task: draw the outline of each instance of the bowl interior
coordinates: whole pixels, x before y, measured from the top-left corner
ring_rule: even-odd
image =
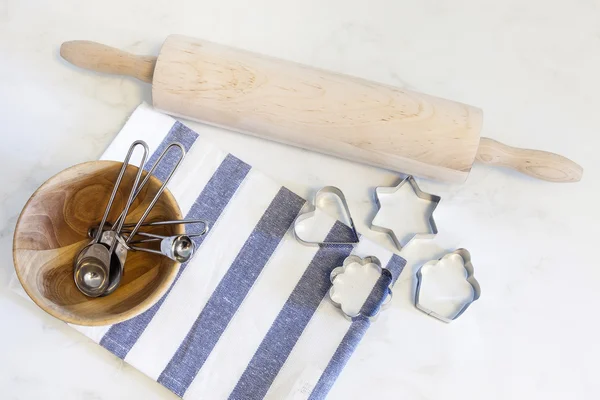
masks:
[[[73,260],[78,253],[90,240],[87,235],[88,228],[99,225],[122,163],[111,161],[95,161],[77,165],[61,172],[48,180],[33,194],[22,211],[16,226],[13,244],[13,257],[17,275],[25,290],[35,303],[52,315],[67,322],[82,325],[98,325],[113,324],[130,318],[148,309],[165,293],[175,278],[180,263],[159,255],[142,252],[128,252],[121,284],[116,291],[105,297],[91,298],[84,295],[77,289],[73,279]],[[183,218],[177,203],[169,191],[165,190],[145,221],[171,220]],[[152,176],[132,205],[126,222],[136,222],[155,195],[162,182]],[[138,169],[130,164],[127,169],[107,221],[113,222],[123,209]],[[183,224],[147,228],[143,231],[166,235],[185,233]],[[155,243],[147,247],[158,248]]]

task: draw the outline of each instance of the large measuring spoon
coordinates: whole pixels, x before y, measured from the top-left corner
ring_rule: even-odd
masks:
[[[111,260],[115,248],[116,238],[108,245],[101,242],[104,227],[123,177],[134,149],[139,145],[143,146],[144,151],[140,165],[134,181],[132,189],[124,210],[125,215],[131,204],[142,173],[142,168],[146,161],[149,150],[145,142],[138,140],[132,144],[126,156],[116,181],[97,232],[90,244],[83,248],[75,260],[74,267],[74,277],[75,283],[79,290],[85,295],[91,297],[97,297],[104,295],[110,284]]]
[[[122,213],[119,216],[110,231],[115,234],[110,236],[111,241],[112,240],[110,249],[111,257],[109,279],[108,285],[103,295],[109,295],[118,287],[122,279],[126,255],[126,251],[131,248],[128,246],[129,236],[126,240],[120,235],[129,211],[129,207],[133,201],[141,191],[144,186],[149,180],[151,175],[171,148],[179,148],[181,153],[176,163],[170,173],[161,185],[155,195],[139,220],[134,226],[131,233],[135,233],[144,223],[145,219],[148,215],[161,196],[170,180],[178,168],[186,154],[185,148],[179,143],[172,143],[165,148],[146,176],[138,186],[139,179],[137,177],[130,193],[130,199]],[[99,226],[96,234],[97,236],[103,227]],[[122,253],[125,252],[125,256],[119,257],[117,253]],[[141,175],[143,163],[138,172]]]

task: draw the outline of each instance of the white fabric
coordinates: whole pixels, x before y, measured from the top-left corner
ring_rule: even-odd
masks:
[[[157,313],[126,356],[124,360],[156,381],[169,362],[252,230],[281,186],[257,170],[251,169],[190,263]],[[185,393],[185,398],[202,398],[221,399],[229,396],[283,306],[319,248],[301,245],[293,236],[290,228],[269,260],[197,375]],[[306,398],[306,385],[314,386],[352,323],[325,298],[321,303],[266,394],[269,399]],[[178,201],[184,215],[192,206],[196,198],[227,155],[200,135],[168,187]],[[147,142],[152,153],[158,147],[175,122],[172,118],[154,111],[149,105],[141,104],[100,158],[122,160],[131,142],[141,138]],[[392,256],[391,252],[363,238],[352,254],[378,256],[384,266]],[[317,209],[317,216],[323,223],[308,226],[310,236],[324,238],[335,221]],[[94,341],[99,343],[111,327],[73,327]]]

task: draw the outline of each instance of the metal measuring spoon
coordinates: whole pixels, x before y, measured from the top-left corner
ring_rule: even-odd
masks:
[[[109,249],[111,256],[109,267],[109,283],[103,295],[107,295],[115,291],[120,283],[123,275],[126,256],[129,247],[121,235],[121,231],[123,227],[131,205],[133,201],[141,191],[143,187],[149,180],[151,175],[171,148],[176,147],[180,149],[181,154],[175,165],[168,176],[161,185],[157,192],[140,219],[133,227],[132,234],[143,224],[145,219],[152,209],[165,189],[168,183],[181,163],[185,155],[185,148],[180,143],[173,143],[165,148],[144,179],[138,184],[142,169],[145,159],[141,164],[127,203],[125,207],[109,231],[101,233],[102,226],[99,226],[95,234],[101,234],[110,245]]]
[[[110,230],[103,233],[101,242],[106,244],[115,243],[114,252],[111,254],[108,281],[108,285],[103,294],[101,295],[105,296],[110,294],[116,290],[122,279],[125,263],[127,256],[127,248],[124,244],[123,239],[117,235],[114,231]]]
[[[167,236],[144,232],[137,232],[135,236],[142,236],[146,239],[131,240],[129,243],[129,249],[137,251],[143,251],[155,254],[160,254],[181,263],[188,261],[193,256],[195,249],[195,245],[191,238],[205,235],[209,229],[207,221],[198,219],[190,219],[186,220],[181,220],[159,221],[145,223],[140,226],[159,226],[179,224],[203,224],[203,228],[200,232],[178,235]],[[136,244],[156,242],[161,241],[161,251],[157,250],[133,246],[132,245]],[[128,228],[135,226],[135,224],[124,224],[122,233],[130,235]],[[88,234],[91,238],[96,234],[98,227],[93,227],[88,230]]]
[[[109,247],[110,257],[109,264],[109,283],[103,295],[104,296],[108,295],[115,291],[120,284],[123,274],[125,261],[127,253],[126,245],[120,242],[120,231],[123,225],[124,221],[135,198],[139,193],[139,183],[143,171],[143,167],[146,161],[149,150],[145,142],[141,141],[137,141],[131,146],[123,164],[127,164],[130,158],[134,148],[138,142],[144,147],[144,152],[133,184],[127,201],[123,210],[117,220],[117,223],[112,226],[111,230],[104,232],[99,228],[96,234],[101,236],[101,241]]]
[[[160,221],[146,222],[140,225],[143,227],[147,227],[171,225],[190,224],[202,224],[204,228],[199,232],[187,233],[187,236],[194,237],[202,236],[208,232],[209,228],[208,222],[201,219],[185,219],[181,220],[174,220]],[[137,224],[133,223],[124,224],[121,231],[122,234],[131,234],[131,229]],[[90,238],[94,238],[98,231],[99,227],[95,226],[88,229],[88,235]],[[154,237],[153,239],[149,239],[130,241],[131,244],[138,243],[158,241]],[[151,234],[148,234],[144,232],[137,232],[136,235],[148,236],[152,238]],[[161,239],[165,237],[159,235]]]
[[[165,149],[161,154],[157,161],[152,167],[151,171],[154,171],[157,166],[169,150],[173,147],[178,147],[181,153],[179,158],[173,168],[160,187],[152,200],[138,221],[133,228],[130,235],[125,242],[127,245],[131,239],[143,224],[146,218],[153,208],[166,188],[167,185],[179,167],[185,156],[186,152],[185,147],[179,143],[173,143],[168,146]],[[122,227],[127,214],[124,212],[119,219],[119,227],[117,231],[119,232]],[[141,183],[145,184],[149,178],[148,177]],[[134,194],[134,196],[138,194],[139,190]]]
[[[155,198],[158,199],[164,188],[175,172],[178,168],[186,153],[185,149],[183,145],[177,142],[168,145],[163,151],[154,164],[150,169],[140,184],[136,188],[133,199],[137,198],[137,197],[143,188],[149,180],[151,176],[170,149],[174,147],[178,147],[181,151],[181,155],[176,164],[167,178],[165,182],[161,188],[159,194],[157,194]],[[120,224],[122,227],[133,226],[137,224],[124,224],[127,214],[126,210],[123,210],[115,222],[115,226]],[[150,209],[153,207],[153,203],[147,208]],[[142,226],[147,225],[147,223],[143,223]],[[141,220],[146,219],[143,216]]]
[[[85,246],[79,254],[75,261],[74,276],[74,280],[77,287],[84,295],[91,297],[97,297],[101,296],[109,285],[109,276],[107,262],[110,258],[110,254],[107,247],[98,243]]]
[[[195,243],[190,239],[193,237],[199,237],[205,235],[208,231],[209,227],[206,221],[198,219],[190,219],[188,220],[158,221],[147,224],[151,226],[156,226],[176,224],[195,224],[200,223],[204,226],[201,231],[194,233],[190,233],[183,235],[178,235],[166,236],[144,232],[137,232],[136,235],[146,237],[146,239],[130,240],[133,236],[131,234],[128,239],[131,250],[144,251],[163,255],[181,263],[187,262],[193,255],[195,251]],[[160,240],[160,251],[146,248],[131,246],[135,244],[155,242]],[[128,233],[125,229],[123,233]]]
[[[129,160],[135,148],[139,145],[143,146],[144,150],[143,156],[129,197],[124,212],[126,213],[133,200],[135,189],[138,185],[141,175],[143,166],[146,161],[149,150],[147,144],[142,141],[135,141],[130,147],[119,173],[99,227],[91,243],[82,249],[75,261],[74,270],[74,278],[76,285],[81,292],[87,296],[92,297],[97,297],[103,295],[110,283],[111,265],[111,259],[115,249],[116,239],[107,247],[104,243],[100,243],[103,233],[103,229],[111,209],[119,187],[128,165]]]
[[[153,238],[162,238],[160,244],[160,250],[151,249],[142,247],[130,246],[131,249],[135,251],[141,251],[156,254],[160,254],[180,263],[187,262],[193,255],[195,251],[195,245],[190,236],[186,235],[163,236],[148,234],[144,234],[144,236],[148,235],[152,235]],[[142,234],[139,231],[138,234]]]

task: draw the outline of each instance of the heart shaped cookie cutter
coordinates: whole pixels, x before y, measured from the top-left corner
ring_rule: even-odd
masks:
[[[314,202],[305,213],[299,215],[294,222],[294,235],[299,242],[305,245],[310,246],[339,245],[355,245],[359,243],[359,236],[350,213],[349,206],[343,193],[339,188],[332,186],[326,186],[317,191],[314,197]],[[339,198],[340,200],[351,230],[351,240],[337,241],[312,241],[303,239],[298,233],[298,227],[301,222],[314,216],[316,211],[319,197],[324,194],[332,194]]]
[[[393,295],[392,288],[394,280],[392,272],[388,269],[383,267],[379,259],[373,256],[369,256],[362,258],[355,255],[350,255],[344,260],[343,265],[334,269],[330,275],[330,281],[332,285],[328,292],[329,299],[336,307],[340,309],[346,318],[350,320],[354,320],[361,317],[368,318],[371,322],[377,317],[380,311],[390,303]],[[372,265],[376,268],[380,275],[389,279],[389,283],[382,291],[379,296],[375,295],[375,298],[371,298],[376,292],[372,291],[362,307],[358,312],[348,312],[345,308],[343,302],[336,300],[335,280],[346,272],[346,269],[353,264],[358,264],[362,267]]]

